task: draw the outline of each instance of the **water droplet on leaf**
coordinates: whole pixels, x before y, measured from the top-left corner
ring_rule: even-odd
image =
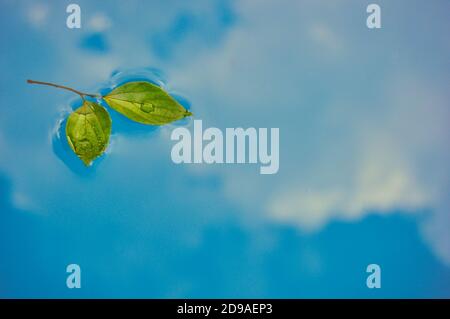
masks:
[[[140,106],[140,110],[146,113],[148,113],[153,112],[155,108],[152,103],[142,103]]]

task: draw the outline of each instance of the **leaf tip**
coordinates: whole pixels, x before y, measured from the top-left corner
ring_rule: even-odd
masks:
[[[91,166],[92,162],[92,160],[84,158],[81,158],[82,161],[85,166],[87,167]]]

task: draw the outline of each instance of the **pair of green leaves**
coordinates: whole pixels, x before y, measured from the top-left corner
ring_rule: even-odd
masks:
[[[138,81],[140,82],[130,82],[118,87],[102,98],[110,107],[133,121],[149,125],[164,125],[191,115],[193,114],[188,111],[166,92],[159,87],[149,82]],[[112,122],[109,114],[105,108],[97,103],[84,100],[83,105],[70,114],[66,126],[66,137],[71,148],[87,167],[93,160],[102,154],[108,146],[111,133]]]

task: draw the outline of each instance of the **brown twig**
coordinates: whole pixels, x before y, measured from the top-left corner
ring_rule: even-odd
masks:
[[[79,91],[69,87],[56,84],[52,83],[39,81],[31,80],[29,80],[28,78],[27,83],[32,84],[37,84],[50,86],[63,89],[68,90],[77,94],[84,100],[84,97],[87,96],[95,98],[101,97],[99,95],[95,94],[90,94],[82,92]]]

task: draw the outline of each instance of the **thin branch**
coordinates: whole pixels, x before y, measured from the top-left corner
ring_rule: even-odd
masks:
[[[79,91],[69,87],[55,84],[53,83],[38,81],[31,80],[27,80],[27,83],[32,84],[37,84],[50,86],[67,90],[75,93],[79,95],[84,101],[84,97],[87,96],[95,98],[99,98],[101,96],[97,94],[90,94],[82,92]]]

